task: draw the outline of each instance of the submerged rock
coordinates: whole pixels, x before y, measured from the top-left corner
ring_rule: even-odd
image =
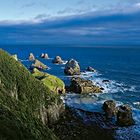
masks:
[[[88,66],[86,70],[92,72],[96,72],[96,70],[90,66]]]
[[[105,112],[106,118],[110,118],[109,119],[115,116],[116,114],[117,108],[116,110],[116,105],[115,101],[111,100],[107,100],[109,101],[105,101],[102,108]]]
[[[63,62],[61,57],[60,56],[56,56],[52,62],[58,64],[62,64]]]
[[[64,73],[68,75],[79,75],[80,73],[80,67],[77,61],[73,59],[72,59],[68,61],[65,66]]]
[[[17,54],[15,54],[11,56],[16,60],[17,62],[18,60]]]
[[[132,110],[130,106],[126,105],[122,105],[118,107],[117,119],[117,123],[121,126],[129,126],[134,124],[134,120],[132,116]]]
[[[92,81],[83,79],[83,78],[76,77],[75,79],[75,77],[71,79],[70,91],[81,94],[88,93],[100,93],[103,91],[100,89],[101,88],[95,85],[93,85]]]
[[[40,72],[38,69],[34,68],[33,71],[33,76],[35,77],[44,83],[45,85],[46,86],[52,91],[59,94],[64,94],[65,92],[65,85],[63,81],[57,77],[53,75],[47,74],[49,73]]]
[[[29,59],[30,61],[34,61],[35,59],[35,55],[34,57],[33,53],[30,53],[29,55]]]
[[[31,68],[36,68],[44,70],[48,68],[47,66],[38,60],[36,59],[32,65],[31,64]]]
[[[50,58],[49,57],[47,53],[42,53],[40,57],[46,59]]]
[[[103,80],[102,82],[105,83],[109,83],[111,81],[107,80]]]

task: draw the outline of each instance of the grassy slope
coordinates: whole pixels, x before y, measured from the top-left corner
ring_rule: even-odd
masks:
[[[47,73],[40,72],[39,70],[35,68],[33,71],[34,71],[33,76],[38,77],[36,78],[40,78],[42,79],[41,80],[51,91],[56,92],[57,88],[62,89],[60,90],[64,90],[65,89],[65,85],[63,81],[55,76],[51,75]],[[44,77],[42,78],[40,77]]]
[[[40,112],[43,106],[46,108],[57,100],[59,100],[59,97],[51,93],[51,91],[42,83],[38,80],[34,78],[26,68],[19,62],[12,58],[9,54],[4,51],[0,49],[0,139],[18,139],[22,140],[27,139],[36,139],[40,140],[49,139],[49,140],[53,139],[57,139],[53,133],[49,130],[47,126],[44,126],[41,120],[41,117]]]

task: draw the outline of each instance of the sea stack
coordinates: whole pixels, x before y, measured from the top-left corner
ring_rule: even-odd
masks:
[[[61,57],[60,56],[56,56],[52,62],[56,64],[62,64],[63,62]]]
[[[80,68],[79,64],[76,60],[72,59],[71,59],[66,63],[65,67],[64,72],[66,75],[80,75]]]
[[[34,53],[30,53],[29,55],[29,59],[30,61],[34,61],[35,59],[34,55],[32,54]]]

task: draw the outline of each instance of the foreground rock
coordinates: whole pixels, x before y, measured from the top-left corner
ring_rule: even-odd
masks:
[[[118,107],[117,119],[117,123],[121,126],[129,126],[134,124],[134,121],[132,115],[132,111],[131,107],[130,107],[127,105],[122,105]]]
[[[60,56],[56,56],[52,62],[56,64],[62,64],[63,62],[61,57]]]
[[[95,72],[97,71],[93,68],[89,66],[88,66],[86,70],[91,72]]]
[[[101,93],[102,91],[100,88],[100,87],[93,85],[92,81],[88,80],[86,80],[82,78],[76,77],[78,78],[72,78],[71,80],[70,91],[76,93],[82,94],[87,93]]]
[[[111,100],[107,100],[109,101],[105,101],[103,105],[103,107],[102,107],[105,112],[106,118],[110,119],[115,116],[117,111],[116,106],[116,105],[115,101]]]
[[[36,59],[32,65],[31,66],[32,70],[34,68],[42,69],[40,70],[46,70],[48,67],[44,64],[38,60]]]
[[[73,59],[72,59],[68,61],[65,66],[64,73],[67,75],[79,75],[80,73],[80,67],[77,61]]]
[[[29,59],[30,61],[34,61],[35,59],[35,55],[34,57],[33,53],[30,53],[29,55]]]
[[[41,72],[37,69],[35,69],[37,68],[33,69],[33,76],[35,77],[44,83],[45,87],[46,86],[52,91],[59,94],[64,94],[65,92],[65,85],[63,81],[57,77],[49,74],[47,73]]]
[[[40,57],[45,59],[49,59],[49,58],[48,54],[44,53],[42,53]]]

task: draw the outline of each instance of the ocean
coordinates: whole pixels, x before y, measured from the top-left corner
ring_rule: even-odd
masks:
[[[9,46],[4,44],[1,48],[7,51],[11,54],[17,54],[22,63],[27,67],[29,67],[30,63],[28,60],[29,53],[34,53],[35,57],[50,67],[47,71],[48,73],[53,74],[64,80],[66,84],[69,84],[70,78],[64,74],[64,64],[60,65],[56,65],[52,64],[52,59],[57,55],[61,56],[63,60],[67,62],[70,58],[74,58],[79,62],[82,72],[81,77],[92,80],[96,85],[99,85],[105,89],[103,93],[99,94],[80,95],[74,94],[69,94],[64,98],[64,101],[68,106],[82,109],[86,111],[97,112],[102,112],[101,105],[106,100],[112,99],[116,101],[118,105],[121,104],[129,104],[133,109],[133,116],[136,122],[136,125],[131,127],[131,130],[135,131],[140,137],[140,46],[132,46],[126,47],[128,46],[120,47],[115,46],[109,47],[104,47],[100,46],[96,47],[89,46],[87,45],[80,47],[80,45],[76,46],[77,45],[52,45],[14,45]],[[98,71],[95,73],[85,71],[87,66],[91,66]],[[47,53],[51,59],[45,60],[40,58],[41,53]],[[107,79],[111,81],[108,83],[103,83],[102,81]],[[121,132],[127,131],[123,129]],[[120,133],[120,130],[117,131]]]

